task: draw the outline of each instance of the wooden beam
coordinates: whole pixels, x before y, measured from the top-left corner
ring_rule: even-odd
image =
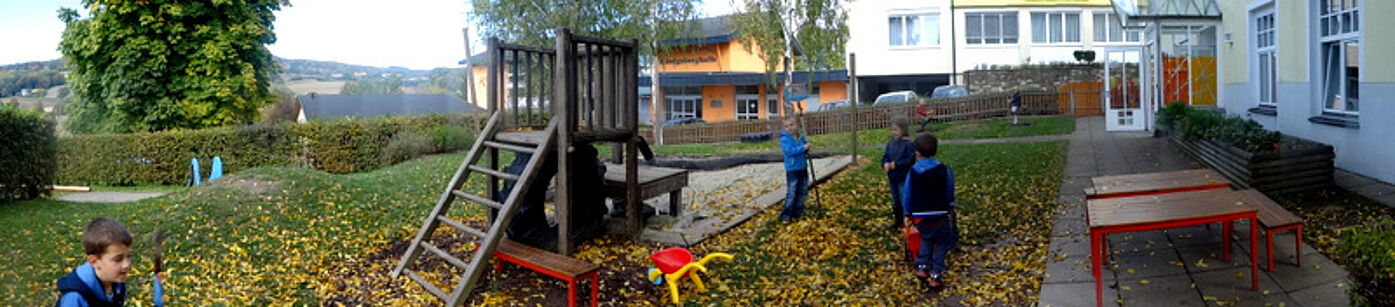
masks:
[[[555,215],[558,225],[557,249],[559,254],[569,256],[572,250],[570,234],[571,230],[572,182],[570,169],[571,133],[574,129],[575,96],[578,83],[577,79],[575,49],[571,32],[565,28],[557,28],[556,49],[559,56],[555,67],[556,71],[555,100],[553,104],[554,116],[561,116],[560,126],[557,131],[557,166],[555,208]]]

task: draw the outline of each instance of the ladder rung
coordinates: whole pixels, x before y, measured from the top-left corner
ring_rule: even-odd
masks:
[[[533,154],[536,150],[533,148],[514,145],[493,141],[485,141],[484,144],[485,146],[517,152],[524,153]]]
[[[439,257],[454,265],[463,269],[467,269],[470,265],[468,263],[455,257],[447,252],[436,247],[427,242],[423,241],[419,243],[420,246],[425,248],[435,254]]]
[[[469,165],[468,168],[472,171],[483,173],[488,175],[507,180],[518,180],[518,176],[516,175],[503,172],[487,168],[474,165]]]
[[[449,301],[446,293],[442,290],[433,285],[427,281],[422,277],[412,270],[407,269],[402,270],[412,279],[414,280],[429,292],[436,296],[443,301]]]
[[[437,220],[445,223],[455,228],[466,232],[476,236],[481,239],[486,238],[486,233],[474,228],[448,218],[444,216],[437,216]]]
[[[459,190],[452,190],[451,193],[459,197],[465,198],[471,201],[496,209],[502,209],[503,205],[488,199],[469,193]]]

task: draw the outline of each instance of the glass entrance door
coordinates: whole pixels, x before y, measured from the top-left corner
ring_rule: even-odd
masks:
[[[1143,51],[1141,47],[1112,47],[1106,49],[1103,59],[1104,67],[1104,100],[1107,131],[1138,131],[1147,129],[1149,104],[1143,89],[1146,83],[1144,71],[1147,67],[1143,57]]]

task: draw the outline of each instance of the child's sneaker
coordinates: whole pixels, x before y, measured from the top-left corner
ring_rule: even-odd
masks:
[[[944,286],[943,280],[939,274],[935,274],[931,273],[927,281],[928,286],[932,288],[940,288]]]
[[[927,266],[923,265],[918,265],[916,270],[914,274],[916,278],[922,281],[926,281],[930,277],[931,273]]]

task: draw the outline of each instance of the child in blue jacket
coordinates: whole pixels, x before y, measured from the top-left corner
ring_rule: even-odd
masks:
[[[797,119],[793,116],[784,120],[784,129],[780,134],[780,144],[783,154],[784,165],[787,176],[787,194],[784,207],[779,218],[782,222],[787,222],[793,219],[802,217],[804,209],[804,203],[807,197],[809,178],[807,170],[807,155],[810,147],[803,136],[798,135]]]
[[[938,152],[938,139],[931,133],[922,133],[914,140],[918,160],[912,167],[906,178],[902,190],[904,209],[909,223],[915,226],[920,233],[920,249],[916,259],[917,269],[915,274],[917,278],[924,280],[933,288],[944,286],[942,276],[947,269],[946,254],[955,247],[960,235],[953,212],[954,208],[954,181],[952,171],[934,157]]]
[[[901,188],[911,167],[915,161],[915,148],[908,131],[909,119],[902,117],[892,119],[892,125],[889,129],[890,139],[886,145],[882,159],[882,165],[887,175],[892,202],[893,222],[890,229],[899,229],[903,227],[903,208],[901,196]]]

